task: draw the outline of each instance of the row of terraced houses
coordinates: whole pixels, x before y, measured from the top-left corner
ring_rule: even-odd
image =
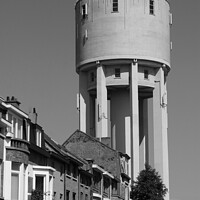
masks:
[[[31,194],[33,190],[42,190],[44,200],[82,200],[103,199],[107,200],[111,199],[115,200],[120,199],[125,200],[129,199],[130,178],[128,175],[128,164],[129,156],[112,149],[110,146],[109,138],[104,138],[101,141],[86,134],[77,129],[63,144],[59,144],[49,137],[37,122],[37,113],[35,108],[28,114],[20,109],[20,102],[14,97],[7,97],[6,100],[0,97],[0,199],[9,200],[27,200],[31,199]]]

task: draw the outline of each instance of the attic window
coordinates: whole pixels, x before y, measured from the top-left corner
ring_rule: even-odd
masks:
[[[41,147],[41,144],[42,134],[40,130],[37,130],[36,133],[36,145],[40,147]]]

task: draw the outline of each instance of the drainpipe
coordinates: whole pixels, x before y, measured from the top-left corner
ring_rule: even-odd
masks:
[[[66,189],[66,164],[64,162],[64,200],[66,200],[66,191],[65,193]]]
[[[78,200],[80,200],[80,167],[78,167]]]

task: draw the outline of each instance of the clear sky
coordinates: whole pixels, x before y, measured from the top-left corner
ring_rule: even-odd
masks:
[[[78,114],[76,110],[76,94],[78,91],[78,76],[75,71],[75,43],[74,10],[75,0],[0,0],[0,96],[6,99],[6,96],[15,96],[22,103],[21,108],[28,113],[30,107],[36,107],[39,122],[47,134],[58,142],[63,143],[69,135],[75,131],[78,127]],[[190,1],[186,0],[176,1],[171,0],[171,10],[173,14],[172,39],[173,43],[172,58],[172,68],[168,78],[168,85],[169,145],[170,179],[170,186],[171,200],[195,200],[200,199],[200,125],[200,83],[199,79],[200,73],[200,25],[199,21],[200,17],[200,4],[199,0],[194,0]]]

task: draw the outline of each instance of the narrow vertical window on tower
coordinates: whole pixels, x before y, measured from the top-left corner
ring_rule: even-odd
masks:
[[[155,13],[155,9],[154,11],[155,7],[154,2],[155,4],[154,0],[149,0],[149,13],[152,15],[156,14]]]
[[[94,72],[91,72],[90,75],[90,81],[93,82],[95,81],[95,76]]]
[[[82,19],[86,19],[88,14],[87,9],[87,4],[83,4],[82,7]]]
[[[120,78],[121,76],[120,68],[115,68],[115,78]]]
[[[118,12],[118,0],[113,0],[113,12]]]
[[[144,79],[149,79],[149,74],[148,70],[144,70]]]

